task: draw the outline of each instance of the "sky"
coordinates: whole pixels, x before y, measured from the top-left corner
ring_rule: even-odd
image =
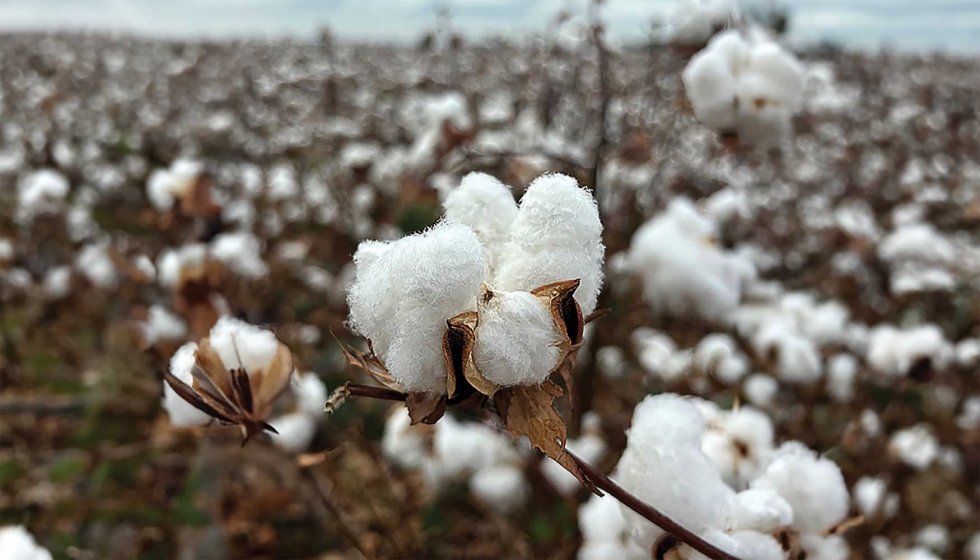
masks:
[[[561,9],[583,14],[585,0],[57,0],[0,0],[0,30],[77,29],[124,32],[161,37],[201,37],[312,36],[324,24],[342,38],[409,43],[434,26],[438,9],[449,8],[454,28],[476,37],[497,35],[512,36],[545,31]],[[851,47],[874,48],[884,45],[901,50],[940,50],[980,54],[980,0],[775,0],[791,9],[792,19],[790,40],[803,44],[827,38]],[[653,17],[669,18],[676,0],[606,0],[603,12],[610,36],[623,42],[640,40],[647,34]],[[773,0],[754,0],[754,5]]]

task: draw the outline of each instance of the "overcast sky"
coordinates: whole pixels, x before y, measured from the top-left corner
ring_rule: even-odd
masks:
[[[208,36],[213,37],[280,35],[311,36],[320,25],[327,25],[341,37],[402,42],[414,40],[425,30],[434,27],[438,7],[449,7],[455,27],[475,35],[512,35],[544,30],[557,12],[565,8],[580,12],[586,0],[0,0],[0,29],[78,29],[124,31],[157,36],[184,37]],[[779,0],[792,8],[792,39],[802,43],[828,37],[852,46],[873,47],[885,43],[901,49],[939,49],[980,53],[980,0]],[[676,0],[607,0],[603,12],[612,36],[625,41],[644,37],[653,16],[668,17]]]

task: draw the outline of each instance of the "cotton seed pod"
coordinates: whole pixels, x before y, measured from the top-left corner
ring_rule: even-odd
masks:
[[[240,425],[245,441],[264,430],[279,433],[265,421],[275,402],[288,386],[294,369],[292,355],[289,349],[270,332],[235,319],[223,318],[215,326],[208,337],[203,338],[197,345],[190,371],[191,381],[189,385],[169,370],[163,374],[167,383],[174,392],[193,407],[222,423]]]

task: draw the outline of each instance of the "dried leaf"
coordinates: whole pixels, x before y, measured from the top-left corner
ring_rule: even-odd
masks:
[[[226,423],[234,423],[232,419],[220,412],[205,401],[193,388],[182,381],[168,371],[164,371],[164,377],[169,386],[184,400],[195,408],[212,417]]]
[[[562,388],[549,380],[538,386],[517,386],[501,388],[495,395],[495,402],[509,432],[515,437],[526,435],[533,446],[539,449],[566,469],[592,491],[598,493],[594,485],[581,471],[564,449],[566,441],[566,425],[553,405],[554,400],[562,395]]]
[[[398,391],[405,392],[405,388],[392,377],[378,357],[373,353],[373,349],[367,354],[347,345],[334,336],[344,355],[350,365],[361,369],[377,382],[384,386]],[[370,349],[370,341],[368,343]]]
[[[408,409],[411,420],[411,425],[422,423],[427,424],[433,424],[439,420],[444,414],[446,410],[446,395],[436,393],[414,392],[407,395],[405,402]]]
[[[459,381],[464,380],[481,394],[489,396],[494,396],[500,386],[485,378],[478,370],[472,355],[475,342],[475,330],[478,323],[478,314],[474,312],[467,312],[447,320],[447,329],[443,339],[443,352],[449,374],[447,376],[447,392],[450,397],[455,396],[458,388]]]

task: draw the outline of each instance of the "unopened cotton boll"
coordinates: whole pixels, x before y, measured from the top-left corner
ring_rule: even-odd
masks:
[[[52,556],[50,552],[38,544],[33,536],[22,526],[5,526],[0,529],[0,557],[10,560],[51,560]]]
[[[171,424],[177,427],[185,427],[205,425],[211,421],[211,417],[196,408],[182,398],[172,389],[168,383],[163,382],[164,393],[163,400],[163,407],[167,411]],[[198,346],[195,342],[189,342],[178,349],[171,359],[170,364],[170,371],[177,379],[191,386],[193,380],[192,370],[195,366],[195,356]]]
[[[511,240],[501,253],[493,283],[496,288],[505,291],[528,291],[553,282],[580,279],[580,284],[574,295],[586,316],[593,312],[602,285],[604,250],[602,239],[602,227],[596,202],[589,191],[579,186],[575,179],[561,174],[546,174],[534,180],[525,192],[511,230]]]
[[[774,490],[793,507],[793,528],[803,533],[823,533],[845,518],[850,500],[845,482],[838,466],[826,458],[820,458],[812,451],[797,442],[789,442],[782,445],[762,476],[752,482],[752,488]]]
[[[374,348],[393,377],[409,391],[445,392],[446,367],[442,351],[442,342],[447,320],[469,309],[485,278],[487,269],[476,234],[467,226],[444,222],[423,233],[409,236],[382,246],[373,242],[355,255],[355,278],[348,292],[351,323],[357,332],[372,341]]]
[[[479,317],[473,354],[476,367],[487,379],[502,386],[537,385],[545,381],[557,365],[560,353],[557,346],[561,337],[550,310],[542,301],[528,292],[496,292],[486,287],[483,295],[478,298],[477,311]]]
[[[484,255],[492,274],[501,257],[500,253],[510,238],[511,227],[518,214],[518,207],[510,188],[492,176],[482,173],[470,173],[463,178],[459,186],[451,191],[444,202],[446,219],[471,227],[482,244]]]
[[[268,268],[261,256],[262,246],[261,240],[253,234],[246,232],[233,232],[220,234],[214,238],[210,247],[210,255],[225,264],[232,271],[244,277],[251,279],[263,278],[268,272]]]
[[[481,501],[489,505],[498,511],[504,513],[514,511],[524,505],[530,493],[530,488],[524,476],[523,470],[519,466],[511,465],[496,465],[476,471],[470,479],[469,486],[472,493]]]

